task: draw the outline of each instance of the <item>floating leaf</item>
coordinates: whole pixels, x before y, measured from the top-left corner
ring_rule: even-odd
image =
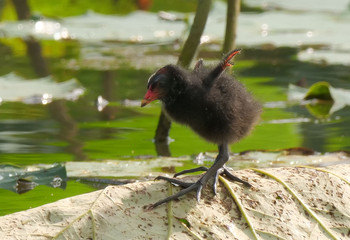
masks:
[[[115,239],[117,235],[119,239],[239,239],[241,240],[256,239],[345,239],[350,229],[350,209],[348,203],[350,199],[350,189],[349,180],[350,164],[344,164],[315,169],[303,167],[293,167],[273,168],[261,170],[246,170],[236,171],[235,175],[241,178],[246,178],[252,184],[252,188],[247,188],[238,183],[219,178],[225,185],[219,184],[217,196],[213,196],[211,188],[207,187],[203,189],[201,202],[197,203],[194,192],[181,197],[180,201],[173,201],[150,210],[146,206],[173,193],[167,191],[169,184],[162,181],[141,182],[118,186],[110,186],[102,190],[65,199],[33,209],[0,217],[0,239],[26,239],[30,238],[43,239]],[[185,177],[186,181],[196,181],[198,177]],[[170,187],[177,191],[179,187]],[[235,204],[239,201],[240,207]],[[177,219],[172,222],[170,218]]]
[[[65,189],[66,185],[67,177],[65,166],[59,165],[50,166],[46,167],[35,168],[35,170],[26,169],[11,165],[0,165],[0,188],[7,189],[19,193],[24,193],[30,190],[39,185],[46,185],[51,187],[58,188],[57,187]]]
[[[89,161],[81,161],[77,162],[75,161],[66,163],[67,172],[69,177],[107,177],[105,176],[114,177],[121,177],[125,178],[134,177],[143,177],[148,176],[152,173],[158,173],[153,169],[159,169],[163,167],[175,166],[183,166],[184,162],[190,158],[167,158],[159,157],[159,158],[136,160],[123,160],[125,161],[117,160]]]
[[[327,82],[317,82],[310,87],[308,91],[304,97],[305,100],[313,99],[317,99],[324,100],[333,101],[333,98],[330,91],[330,84]]]
[[[76,79],[73,79],[63,82],[56,83],[51,76],[46,77],[37,79],[25,79],[13,73],[8,74],[0,77],[0,101],[21,101],[28,104],[46,104],[51,102],[52,100],[57,99],[75,100],[84,93],[84,89],[81,85]]]
[[[192,158],[189,156],[181,157],[161,157],[144,159],[122,160],[81,161],[65,162],[68,177],[77,178],[101,177],[126,178],[142,178],[164,174],[173,174],[176,168],[191,167],[195,167],[199,164],[188,165]],[[327,165],[339,163],[343,163],[346,158],[346,154],[342,152],[338,152],[321,155],[313,155],[311,149],[294,148],[263,152],[264,151],[250,151],[236,155],[231,155],[227,165],[228,166],[236,169],[240,169],[248,167],[276,167],[298,165],[302,164],[307,165],[322,164]],[[214,161],[217,154],[216,152],[202,154],[207,162]],[[197,159],[193,160],[197,162]]]
[[[287,183],[280,178],[266,171],[259,169],[253,169],[253,170],[268,176],[274,179],[284,186],[295,199],[300,203],[307,213],[311,215],[318,223],[323,229],[326,233],[334,239],[337,239],[333,233],[317,215],[302,199]],[[279,195],[279,199],[282,200],[282,199]]]
[[[123,16],[101,14],[90,11],[88,13],[78,16],[68,17],[58,21],[45,19],[38,21],[32,21],[8,22],[0,27],[0,30],[6,32],[6,36],[15,37],[25,37],[29,35],[37,38],[61,40],[62,39],[72,39],[92,41],[112,41],[141,42],[165,42],[174,40],[182,35],[186,26],[185,23],[179,21],[173,22],[168,22],[160,19],[157,13],[153,13],[144,11],[136,11]],[[17,29],[20,25],[20,30]]]
[[[306,103],[312,114],[316,116],[326,116],[335,112],[350,104],[350,90],[346,89],[336,88],[332,87],[328,82],[318,82],[314,84],[308,89],[291,84],[289,84],[288,89],[288,101],[298,101],[302,102],[305,100],[310,100],[315,99],[318,101],[307,101]]]
[[[227,189],[237,205],[244,219],[247,223],[251,231],[254,238],[255,239],[257,240],[258,238],[257,234],[253,225],[249,218],[247,213],[245,209],[237,195],[235,194],[233,190],[230,186],[228,181],[224,178],[221,176],[219,176],[220,181],[224,184]]]

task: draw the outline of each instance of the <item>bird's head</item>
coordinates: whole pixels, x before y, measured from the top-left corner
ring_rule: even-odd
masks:
[[[171,87],[170,78],[169,76],[170,74],[167,66],[165,66],[153,74],[152,74],[148,80],[147,91],[142,101],[141,102],[141,107],[143,107],[153,101],[159,99],[161,99],[166,96],[169,91]]]

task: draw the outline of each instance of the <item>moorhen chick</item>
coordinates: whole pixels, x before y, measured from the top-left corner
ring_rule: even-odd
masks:
[[[190,72],[176,65],[167,65],[161,68],[149,77],[147,91],[141,103],[142,107],[153,101],[158,99],[162,101],[165,112],[172,120],[188,126],[199,135],[208,141],[217,144],[219,152],[214,163],[209,169],[202,167],[183,171],[174,175],[175,177],[185,173],[200,171],[207,171],[197,182],[193,183],[184,182],[177,179],[159,176],[155,179],[162,179],[185,188],[177,193],[153,204],[152,208],[164,203],[178,198],[193,190],[197,190],[197,201],[200,200],[201,191],[211,177],[214,177],[213,189],[216,194],[216,187],[219,174],[224,174],[232,180],[240,182],[247,186],[251,186],[248,182],[244,181],[230,173],[225,165],[229,158],[229,143],[237,142],[249,133],[259,119],[261,112],[261,106],[251,95],[240,82],[236,80],[230,75],[223,71],[228,67],[233,65],[229,62],[240,50],[230,51],[218,65],[213,68],[208,68],[203,65],[203,61],[199,60],[195,66],[194,70]]]

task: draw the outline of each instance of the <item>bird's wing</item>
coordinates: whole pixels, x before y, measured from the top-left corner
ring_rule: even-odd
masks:
[[[204,85],[208,86],[206,87],[211,87],[215,80],[219,78],[220,76],[224,71],[227,67],[233,66],[233,63],[230,62],[231,59],[242,50],[238,49],[236,49],[228,53],[218,65],[212,69],[207,77],[204,81]]]

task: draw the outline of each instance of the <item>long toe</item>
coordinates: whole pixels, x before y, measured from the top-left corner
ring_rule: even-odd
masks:
[[[244,184],[245,186],[249,187],[253,186],[248,182],[243,180],[234,175],[225,167],[223,168],[224,170],[223,174],[230,179],[230,180],[239,182]]]
[[[164,203],[177,199],[182,196],[188,193],[197,189],[197,202],[198,200],[198,196],[200,199],[200,193],[203,186],[203,185],[200,181],[200,180],[195,183],[193,183],[188,187],[183,189],[177,193],[161,200],[152,205],[151,208],[154,208]]]
[[[184,188],[186,188],[190,187],[193,183],[181,181],[177,179],[165,177],[163,176],[159,176],[154,179],[156,180],[164,180],[173,184],[180,186]]]
[[[184,170],[180,172],[175,174],[174,177],[176,177],[184,174],[197,172],[200,171],[207,171],[208,169],[207,167],[201,166],[201,167],[190,169]]]

